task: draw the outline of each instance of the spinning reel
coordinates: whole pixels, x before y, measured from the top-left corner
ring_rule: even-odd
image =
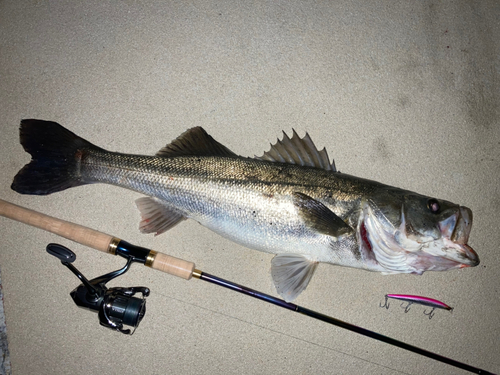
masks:
[[[108,328],[119,331],[125,334],[133,334],[145,314],[146,308],[146,302],[145,297],[149,296],[150,290],[145,287],[132,287],[128,288],[116,287],[108,289],[105,284],[111,280],[123,274],[129,269],[132,262],[136,259],[131,255],[126,256],[127,262],[123,268],[109,273],[93,279],[89,281],[72,264],[76,259],[76,254],[69,249],[59,244],[50,243],[46,248],[47,252],[61,260],[62,264],[69,268],[83,283],[74,289],[70,294],[76,304],[80,307],[85,308],[98,313],[100,324]],[[142,298],[133,297],[137,293],[142,293]],[[123,329],[124,324],[134,329]]]

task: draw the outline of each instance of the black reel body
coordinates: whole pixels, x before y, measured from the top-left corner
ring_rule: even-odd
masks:
[[[62,264],[69,268],[83,283],[74,289],[70,294],[76,304],[80,307],[85,308],[98,313],[100,324],[108,328],[119,331],[125,334],[132,334],[135,330],[144,316],[146,309],[146,298],[150,292],[149,288],[143,287],[135,287],[125,288],[121,287],[107,288],[105,284],[111,280],[125,273],[130,267],[131,263],[135,260],[133,256],[127,257],[127,264],[121,269],[109,273],[91,280],[87,280],[84,275],[71,264],[76,259],[76,255],[69,249],[59,244],[52,243],[46,246],[47,252],[61,260]],[[142,293],[142,298],[134,297],[138,293]],[[132,327],[134,329],[125,329],[124,325]]]

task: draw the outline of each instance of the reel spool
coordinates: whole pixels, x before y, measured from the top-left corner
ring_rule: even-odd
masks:
[[[133,334],[133,333],[145,315],[146,307],[146,302],[145,298],[149,295],[151,289],[144,287],[135,287],[125,288],[119,287],[107,288],[105,284],[111,280],[123,274],[129,269],[131,264],[135,259],[132,255],[126,256],[127,262],[125,266],[120,269],[90,280],[87,280],[83,274],[71,264],[76,260],[76,254],[69,249],[59,244],[52,243],[46,246],[47,252],[52,255],[61,260],[61,263],[70,269],[83,283],[74,289],[70,294],[77,306],[88,309],[97,313],[102,326],[127,334]],[[142,298],[133,297],[137,293],[142,293]],[[124,325],[132,327],[132,330],[124,327]]]

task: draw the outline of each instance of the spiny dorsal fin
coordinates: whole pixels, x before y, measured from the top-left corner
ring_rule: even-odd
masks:
[[[282,141],[278,139],[276,143],[272,145],[270,150],[260,157],[255,157],[256,159],[277,162],[286,163],[319,168],[329,171],[336,172],[334,160],[330,163],[326,149],[324,148],[319,152],[307,132],[303,138],[300,138],[294,130],[293,131],[292,138],[289,138],[287,134],[283,132],[284,136]]]
[[[214,139],[201,127],[194,127],[186,131],[169,144],[156,153],[156,156],[166,157],[183,156],[229,156],[233,157],[237,155],[226,147],[221,144]]]

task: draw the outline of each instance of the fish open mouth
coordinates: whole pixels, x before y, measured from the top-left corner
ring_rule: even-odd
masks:
[[[469,208],[465,207],[460,207],[458,215],[459,215],[458,219],[452,234],[450,238],[453,242],[460,244],[467,244],[472,226],[472,212]]]
[[[426,271],[431,270],[439,271],[455,268],[473,267],[479,265],[479,258],[475,251],[467,244],[472,226],[472,211],[466,207],[460,207],[453,215],[438,223],[441,237],[437,239],[419,241],[415,236],[407,237],[404,214],[402,211],[401,224],[398,228],[391,224],[380,214],[376,214],[373,208],[367,205],[358,227],[358,239],[363,257],[376,263],[383,268],[383,273],[408,273],[421,274]]]
[[[469,208],[461,206],[456,214],[445,220],[439,223],[443,239],[443,243],[447,248],[457,250],[452,253],[450,252],[451,257],[444,255],[445,258],[459,263],[458,267],[473,267],[479,265],[479,258],[476,252],[467,244],[469,239],[470,232],[472,228],[472,212]]]

